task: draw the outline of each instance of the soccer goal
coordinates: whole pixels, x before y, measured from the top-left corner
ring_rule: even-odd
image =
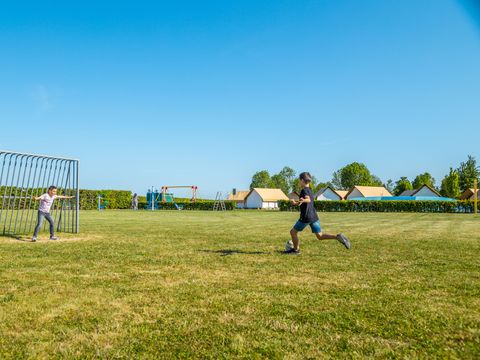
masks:
[[[0,235],[7,235],[14,236],[32,233],[37,219],[36,214],[39,202],[32,199],[45,193],[50,185],[57,186],[58,195],[75,196],[71,199],[56,200],[50,212],[55,221],[56,231],[75,233],[79,233],[79,189],[78,185],[79,175],[79,160],[34,154],[20,153],[0,150]],[[43,228],[44,231],[47,225],[45,221]]]

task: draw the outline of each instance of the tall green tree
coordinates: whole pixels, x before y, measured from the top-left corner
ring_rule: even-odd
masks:
[[[301,190],[300,181],[297,177],[293,182],[292,186],[291,191],[294,191],[299,192]]]
[[[356,185],[373,186],[381,186],[382,184],[381,180],[377,177],[371,174],[368,168],[363,163],[354,162],[349,164],[337,171],[333,175],[332,183],[336,189],[341,189],[346,190]]]
[[[460,194],[459,175],[457,170],[450,168],[450,171],[448,175],[446,175],[442,181],[441,186],[441,194],[444,196],[452,198],[459,198]]]
[[[424,184],[429,186],[433,188],[435,187],[435,180],[431,174],[427,172],[425,172],[425,173],[417,175],[412,183],[413,189],[418,189],[424,185]]]
[[[300,192],[301,190],[300,181],[298,177],[296,178],[295,179],[293,183],[292,190],[293,191],[295,191]],[[312,175],[312,180],[310,184],[310,188],[315,192],[315,190],[318,186],[318,182],[315,176]]]
[[[286,166],[277,174],[279,175],[285,180],[288,185],[288,190],[287,188],[286,194],[287,194],[293,189],[295,178],[296,180],[296,171],[293,169],[287,166]]]
[[[271,177],[270,186],[268,187],[274,188],[278,188],[282,190],[287,195],[290,191],[290,186],[287,179],[283,176],[280,174],[276,174]]]
[[[271,178],[269,173],[267,170],[263,170],[254,174],[250,185],[250,189],[257,188],[267,188],[271,186]]]
[[[341,178],[341,174],[340,170],[338,170],[333,173],[331,182],[335,189],[337,189],[342,190],[343,188]]]
[[[381,179],[377,176],[376,175],[372,175],[372,180],[370,185],[373,186],[383,186],[383,183]]]
[[[393,191],[393,192],[395,196],[398,196],[403,192],[407,190],[412,190],[413,188],[412,184],[411,183],[408,179],[407,177],[402,177],[395,183],[395,187]]]
[[[395,185],[395,184],[392,179],[388,179],[385,185],[384,185],[387,190],[391,193],[393,193]]]
[[[473,188],[474,184],[474,180],[480,181],[480,169],[477,165],[475,157],[469,155],[466,162],[462,162],[457,170],[459,177],[459,185],[461,190],[463,191],[470,188]]]

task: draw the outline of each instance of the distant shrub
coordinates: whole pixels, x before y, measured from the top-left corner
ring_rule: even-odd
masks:
[[[92,210],[98,208],[98,195],[100,194],[107,203],[106,209],[129,209],[131,205],[132,192],[127,190],[91,190],[79,189],[80,197],[80,210]]]
[[[437,213],[473,213],[473,202],[469,200],[459,201],[394,201],[348,200],[340,201],[315,201],[314,204],[317,211],[328,212],[414,212]],[[298,207],[293,205],[288,201],[279,201],[279,207],[281,211],[298,211]]]
[[[126,209],[130,208],[132,195],[131,191],[119,190],[93,190],[79,189],[80,201],[80,210],[90,210],[97,209],[98,205],[98,194],[101,194],[108,204],[107,209]],[[5,192],[5,187],[0,188],[0,193],[6,193],[6,198],[0,198],[0,206],[22,208],[28,208],[30,207],[34,209],[38,208],[39,201],[32,201],[31,198],[46,193],[46,188],[32,188],[24,189],[17,187],[8,187]],[[60,187],[56,190],[59,195],[75,195],[74,192],[69,191],[68,194],[64,193],[63,189]]]

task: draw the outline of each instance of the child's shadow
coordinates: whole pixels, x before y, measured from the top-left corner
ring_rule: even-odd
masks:
[[[237,254],[256,255],[262,255],[269,254],[268,252],[256,251],[248,251],[232,249],[223,249],[219,250],[200,250],[198,251],[209,253],[216,253],[221,255],[222,256],[227,256]]]
[[[32,242],[31,239],[22,237],[23,236],[11,235],[6,235],[4,236],[18,241],[25,242]]]

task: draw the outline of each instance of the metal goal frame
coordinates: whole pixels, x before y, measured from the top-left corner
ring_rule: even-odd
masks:
[[[71,199],[59,199],[55,201],[51,209],[51,214],[55,222],[56,231],[74,233],[79,233],[79,160],[67,158],[0,150],[0,235],[14,236],[32,233],[36,223],[36,213],[38,209],[39,202],[32,199],[45,193],[50,185],[56,186],[58,195],[75,196]],[[46,230],[46,221],[42,230]]]

